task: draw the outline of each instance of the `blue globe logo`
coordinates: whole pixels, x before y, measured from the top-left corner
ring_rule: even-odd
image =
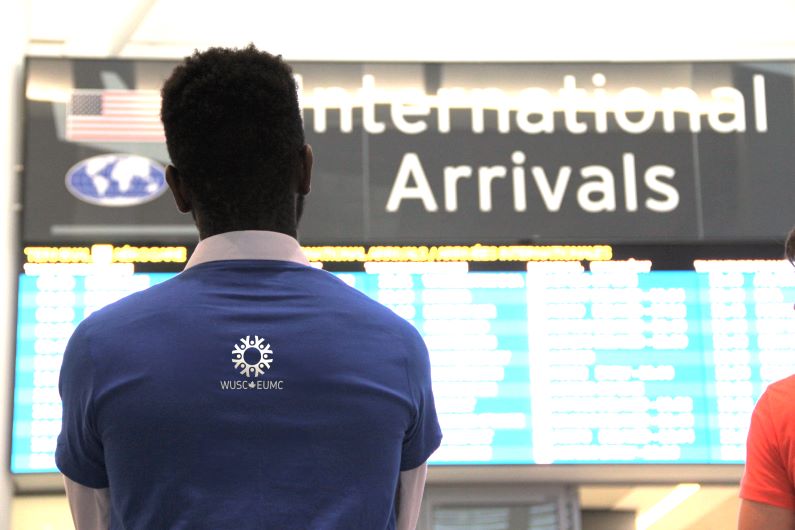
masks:
[[[146,157],[126,154],[108,154],[87,158],[74,166],[66,173],[65,184],[70,193],[82,201],[99,206],[116,207],[133,206],[151,201],[162,195],[166,189],[165,170],[162,165]]]

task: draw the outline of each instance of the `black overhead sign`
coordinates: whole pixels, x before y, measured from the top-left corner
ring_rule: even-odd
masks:
[[[766,241],[780,239],[794,221],[792,202],[795,197],[795,62],[755,63],[459,64],[296,63],[307,138],[317,155],[312,190],[300,231],[304,244],[578,242],[669,242]],[[26,242],[111,241],[192,241],[191,219],[176,213],[168,193],[162,194],[159,166],[169,162],[158,123],[159,88],[174,62],[31,59],[28,66],[23,236]],[[145,158],[100,156],[130,154]]]

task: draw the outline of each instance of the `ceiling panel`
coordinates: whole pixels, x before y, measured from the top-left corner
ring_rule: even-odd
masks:
[[[531,2],[516,0],[493,0],[489,2],[405,0],[391,3],[350,0],[335,1],[307,0],[299,4],[226,0],[222,2],[198,2],[186,0],[79,0],[67,2],[52,0],[29,0],[31,49],[49,47],[45,53],[53,53],[52,47],[64,42],[61,52],[85,55],[108,55],[109,32],[126,31],[122,20],[140,4],[149,2],[153,5],[131,33],[122,55],[144,57],[176,57],[212,45],[242,45],[251,42],[294,60],[618,60],[790,58],[795,57],[795,34],[790,27],[795,17],[795,3],[791,0],[759,0],[752,4],[739,0],[681,0],[638,2],[630,0]]]

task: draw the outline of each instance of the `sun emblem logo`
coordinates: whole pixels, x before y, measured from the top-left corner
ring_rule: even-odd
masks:
[[[239,343],[236,344],[232,352],[232,360],[236,369],[240,369],[240,373],[248,377],[258,377],[264,374],[266,369],[270,369],[273,360],[271,346],[270,344],[265,344],[265,339],[255,335],[253,339],[248,336],[241,338]]]

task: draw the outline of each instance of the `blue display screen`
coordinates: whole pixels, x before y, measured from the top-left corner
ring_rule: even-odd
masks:
[[[750,412],[767,383],[795,372],[795,336],[791,301],[795,299],[795,272],[783,270],[779,272],[725,272],[659,271],[635,273],[593,273],[547,265],[522,272],[440,272],[336,273],[340,278],[410,320],[424,336],[430,352],[437,408],[445,437],[442,446],[431,459],[431,464],[664,463],[712,464],[743,463]],[[55,472],[53,455],[61,417],[57,383],[64,346],[76,325],[91,312],[123,296],[170,278],[172,272],[119,276],[21,275],[19,285],[18,327],[11,466],[14,473]]]

